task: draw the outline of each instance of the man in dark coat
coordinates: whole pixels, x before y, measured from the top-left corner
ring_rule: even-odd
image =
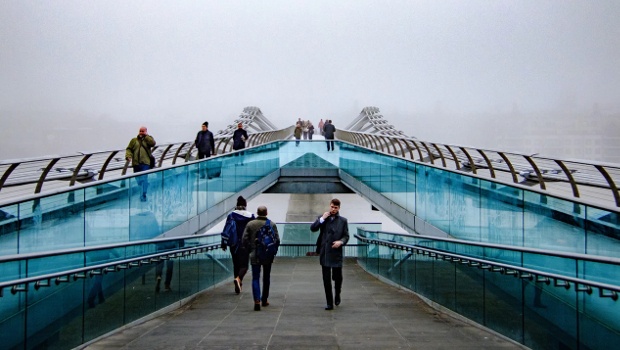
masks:
[[[349,241],[348,223],[347,219],[339,215],[340,204],[340,200],[333,198],[330,203],[330,210],[317,218],[310,228],[311,232],[316,232],[320,230],[319,239],[320,248],[319,249],[320,263],[322,267],[322,276],[327,304],[324,310],[333,310],[333,305],[339,305],[341,301],[340,297],[341,293],[343,277],[342,275],[343,259],[343,247]],[[332,293],[332,286],[331,281],[333,277],[335,285],[335,299]]]
[[[334,149],[334,135],[336,131],[336,129],[331,120],[327,120],[325,124],[323,130],[324,134],[324,138],[328,141],[326,141],[327,145],[327,150],[329,151],[333,151]]]
[[[215,149],[213,133],[208,130],[208,122],[204,122],[202,125],[202,130],[198,132],[196,138],[195,142],[195,146],[198,151],[198,159],[201,159],[210,157],[212,153],[214,154]]]
[[[245,142],[248,138],[248,136],[247,131],[243,129],[243,125],[242,123],[238,123],[238,129],[234,131],[233,136],[233,150],[237,150],[244,149],[245,147]]]

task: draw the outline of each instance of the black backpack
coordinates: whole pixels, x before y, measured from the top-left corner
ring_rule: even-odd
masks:
[[[256,255],[260,263],[268,263],[272,261],[277,254],[280,242],[271,226],[271,223],[269,219],[267,219],[265,224],[260,228],[257,234],[256,239],[257,244],[256,247]]]

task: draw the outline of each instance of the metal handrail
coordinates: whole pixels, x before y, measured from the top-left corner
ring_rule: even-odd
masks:
[[[43,185],[47,182],[55,181],[65,187],[71,187],[78,183],[85,183],[103,180],[106,175],[115,177],[125,175],[130,165],[125,159],[125,149],[118,149],[86,153],[80,153],[0,161],[0,198],[3,194],[2,189],[13,186],[24,186],[24,192],[37,194],[43,192]],[[153,155],[156,159],[156,168],[165,167],[175,165],[178,161],[187,162],[195,159],[196,150],[193,141],[185,141],[157,145],[152,149]],[[249,147],[260,145],[278,140],[291,138],[294,125],[279,130],[249,133],[246,143]],[[232,135],[215,135],[216,150],[214,154],[219,155],[233,152],[231,139]]]
[[[618,286],[567,276],[506,264],[488,260],[470,257],[466,255],[451,253],[435,249],[388,241],[389,240],[369,239],[356,233],[355,236],[359,241],[371,244],[384,246],[434,258],[452,262],[507,275],[511,275],[539,283],[543,283],[550,285],[553,280],[553,287],[560,287],[569,290],[573,284],[575,292],[584,292],[591,294],[594,288],[599,290],[599,297],[608,297],[617,302],[620,291],[620,286]]]
[[[551,192],[564,197],[569,193],[575,198],[592,200],[600,204],[601,199],[616,207],[620,207],[620,164],[544,157],[541,156],[455,145],[425,142],[412,137],[374,134],[338,130],[336,134],[337,138],[359,146],[395,156],[441,168],[463,172],[471,175],[532,190],[531,185],[538,185],[540,191],[547,193]]]
[[[218,249],[220,248],[220,243],[210,243],[184,248],[180,248],[170,251],[163,252],[127,259],[119,260],[112,262],[74,269],[8,281],[0,282],[0,297],[4,297],[4,289],[11,287],[11,293],[24,292],[28,291],[31,283],[37,291],[41,287],[50,287],[52,279],[56,285],[67,282],[76,281],[90,276],[123,270],[135,267],[139,267],[171,258],[193,255],[203,252]]]
[[[471,246],[508,250],[515,252],[522,253],[544,254],[544,255],[553,257],[575,259],[591,262],[606,263],[618,265],[620,268],[620,258],[607,257],[605,256],[566,252],[554,250],[542,249],[492,243],[441,237],[416,234],[414,235],[404,233],[370,230],[358,228],[359,232],[380,234],[384,234],[394,236],[398,236],[407,238],[426,239],[426,240],[453,243]]]

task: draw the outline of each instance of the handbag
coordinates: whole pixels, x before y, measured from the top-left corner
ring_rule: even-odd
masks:
[[[155,168],[156,162],[155,158],[149,150],[143,145],[142,140],[139,140],[140,146],[146,150],[149,156],[150,163],[149,164],[149,165],[151,169]]]

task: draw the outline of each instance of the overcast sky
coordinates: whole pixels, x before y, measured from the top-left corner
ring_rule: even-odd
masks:
[[[516,109],[525,113],[563,110],[590,111],[595,103],[604,113],[617,113],[620,109],[620,0],[574,1],[436,1],[318,1],[48,1],[0,0],[0,118],[13,121],[11,129],[0,128],[0,147],[9,133],[51,133],[38,128],[63,115],[75,117],[98,128],[106,122],[106,132],[119,128],[115,136],[99,143],[104,148],[123,148],[141,124],[152,125],[149,131],[163,141],[192,140],[202,121],[210,120],[212,132],[224,128],[247,106],[258,106],[266,117],[279,125],[291,125],[296,118],[308,119],[331,118],[341,127],[349,123],[364,106],[378,106],[385,117],[410,135],[431,141],[441,138],[439,111],[448,119],[475,113],[504,113]],[[34,125],[13,125],[15,118],[35,117]],[[49,154],[51,150],[39,150],[36,155]],[[476,129],[476,119],[470,123]]]

